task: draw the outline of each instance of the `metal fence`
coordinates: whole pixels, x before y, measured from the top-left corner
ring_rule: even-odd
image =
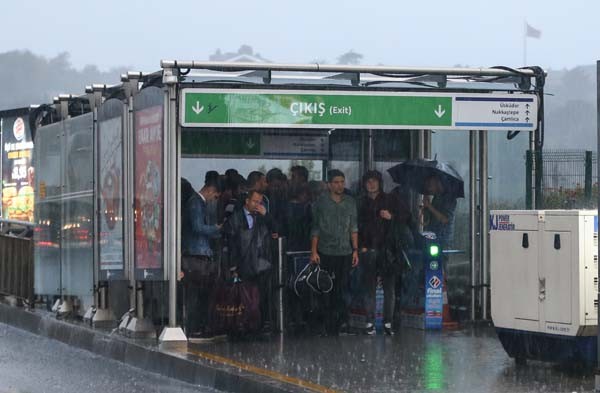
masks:
[[[597,204],[598,189],[597,174],[597,153],[592,151],[560,149],[543,150],[540,157],[535,157],[534,153],[528,151],[527,158],[529,168],[534,157],[539,159],[535,163],[541,164],[542,180],[542,203],[539,207],[551,209],[595,208]]]
[[[13,296],[31,303],[34,296],[34,262],[33,241],[31,240],[32,224],[8,220],[0,219],[0,294]]]

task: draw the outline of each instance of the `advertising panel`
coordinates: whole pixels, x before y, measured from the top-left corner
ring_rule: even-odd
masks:
[[[16,116],[2,118],[2,217],[9,219],[33,222],[34,206],[34,169],[32,160],[34,144],[32,140],[28,122],[28,116]]]
[[[162,92],[159,88],[152,99],[143,96],[143,91],[136,99],[145,104],[156,104],[145,108],[143,104],[136,105],[134,116],[134,149],[135,157],[134,180],[135,259],[135,275],[138,280],[161,280],[163,265],[163,230],[164,226],[163,185],[164,180],[163,167],[163,115]],[[148,95],[155,92],[148,91]]]
[[[98,118],[98,168],[99,174],[98,178],[99,234],[99,261],[100,279],[124,279],[124,239],[123,216],[124,210],[123,163],[123,120],[122,115],[123,105],[119,100],[107,101],[99,111]]]
[[[430,251],[429,258],[425,258],[425,286],[426,290],[425,297],[425,329],[442,329],[443,299],[443,272],[441,255],[437,254],[433,255]],[[429,247],[436,247],[438,246],[433,244]]]

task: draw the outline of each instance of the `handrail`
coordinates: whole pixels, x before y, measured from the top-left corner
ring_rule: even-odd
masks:
[[[0,218],[0,224],[10,224],[19,226],[30,227],[35,227],[35,224],[31,222],[25,221],[16,220],[10,219]]]

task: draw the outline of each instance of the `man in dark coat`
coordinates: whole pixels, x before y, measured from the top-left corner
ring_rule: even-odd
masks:
[[[186,319],[185,324],[187,336],[194,338],[209,338],[211,333],[207,330],[208,314],[208,299],[218,272],[218,264],[213,258],[213,251],[210,245],[210,240],[220,236],[220,225],[208,224],[207,217],[207,207],[209,202],[217,201],[220,191],[217,183],[206,183],[198,194],[186,179],[181,179],[182,211],[182,237],[181,241],[182,251],[182,271],[185,294],[184,304]]]
[[[247,195],[243,206],[237,209],[225,223],[223,231],[227,237],[230,256],[229,268],[233,277],[249,282],[255,283],[259,289],[261,317],[264,330],[270,330],[272,318],[271,305],[272,278],[271,247],[271,233],[265,221],[266,210],[262,204],[263,198],[262,193],[256,190],[250,190]]]

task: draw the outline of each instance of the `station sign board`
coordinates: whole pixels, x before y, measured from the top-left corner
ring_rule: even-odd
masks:
[[[370,92],[271,90],[247,89],[220,89],[186,88],[181,91],[180,123],[184,127],[302,128],[402,129],[471,130],[515,130],[532,131],[537,128],[538,99],[536,95],[528,94],[401,92]]]

